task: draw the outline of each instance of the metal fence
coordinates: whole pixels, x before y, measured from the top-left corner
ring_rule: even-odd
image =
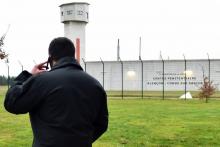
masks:
[[[177,98],[181,95],[190,92],[194,97],[198,97],[199,88],[203,85],[203,81],[206,76],[210,81],[212,81],[216,88],[217,92],[211,97],[218,98],[218,91],[220,86],[220,60],[218,59],[206,60],[203,59],[199,60],[148,60],[126,61],[118,60],[120,61],[96,61],[88,62],[84,61],[84,65],[82,65],[87,73],[88,73],[94,77],[100,82],[107,92],[108,96],[113,97],[121,97],[122,99],[126,97],[155,98]]]
[[[96,78],[102,85],[107,92],[109,97],[124,98],[136,97],[143,98],[159,98],[163,99],[168,98],[177,98],[186,93],[189,92],[191,93],[193,97],[198,97],[199,89],[203,84],[204,77],[207,77],[215,86],[217,91],[211,98],[216,98],[220,97],[220,59],[215,59],[209,60],[202,59],[200,60],[147,60],[125,61],[120,60],[118,61],[84,61],[84,65],[83,63],[82,66],[86,72]],[[13,67],[9,69],[9,65],[7,63],[8,83],[10,83],[10,77],[9,72]],[[23,65],[21,69],[23,70]],[[18,71],[20,72],[20,68]]]

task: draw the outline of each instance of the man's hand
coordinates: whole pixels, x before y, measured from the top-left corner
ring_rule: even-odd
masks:
[[[39,64],[36,64],[33,68],[31,72],[32,75],[35,75],[46,71],[46,66],[44,65],[48,62],[47,61]]]

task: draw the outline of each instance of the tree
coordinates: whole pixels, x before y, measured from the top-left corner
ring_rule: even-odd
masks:
[[[7,85],[8,80],[7,77],[3,76],[0,76],[0,85]]]
[[[206,104],[208,102],[208,98],[210,98],[210,96],[214,94],[216,89],[214,85],[213,86],[213,82],[210,82],[208,77],[204,77],[203,80],[203,85],[198,89],[200,89],[199,96],[200,99],[204,99],[205,97],[206,101]]]
[[[10,25],[9,25],[6,32],[0,39],[0,59],[4,59],[8,57],[8,54],[4,51],[2,47],[3,47],[4,43],[4,40],[8,31],[10,27]]]
[[[14,76],[10,77],[9,78],[3,75],[1,76],[0,77],[0,86],[4,86],[9,84],[10,86],[12,84],[15,78]]]
[[[4,44],[4,42],[3,42],[5,38],[6,34],[4,34],[0,39],[0,59],[4,59],[5,58],[8,56],[2,48]]]
[[[10,25],[9,25],[7,30],[5,34],[0,38],[0,59],[5,59],[6,58],[7,60],[6,60],[8,63],[8,58],[7,57],[8,57],[8,53],[7,55],[6,52],[3,50],[4,40],[9,29]],[[5,76],[0,76],[0,85],[7,85],[8,84],[9,86],[10,81],[10,77],[6,78]]]

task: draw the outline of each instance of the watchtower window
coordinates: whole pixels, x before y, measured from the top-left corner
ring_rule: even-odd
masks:
[[[63,16],[63,10],[61,13],[61,16]]]
[[[89,19],[89,15],[87,11],[86,14],[87,19]]]
[[[72,10],[68,10],[67,12],[66,10],[67,15],[71,15],[73,11]]]

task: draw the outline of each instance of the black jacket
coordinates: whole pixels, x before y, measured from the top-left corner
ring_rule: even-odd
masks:
[[[83,71],[81,67],[76,62],[74,58],[66,57],[59,60],[57,64],[49,71],[33,76],[25,70],[15,79],[15,84],[11,86],[6,95],[4,106],[7,111],[16,114],[20,114],[29,113],[34,136],[33,147],[90,147],[94,141],[102,135],[106,131],[108,124],[108,114],[106,93],[98,81]]]

